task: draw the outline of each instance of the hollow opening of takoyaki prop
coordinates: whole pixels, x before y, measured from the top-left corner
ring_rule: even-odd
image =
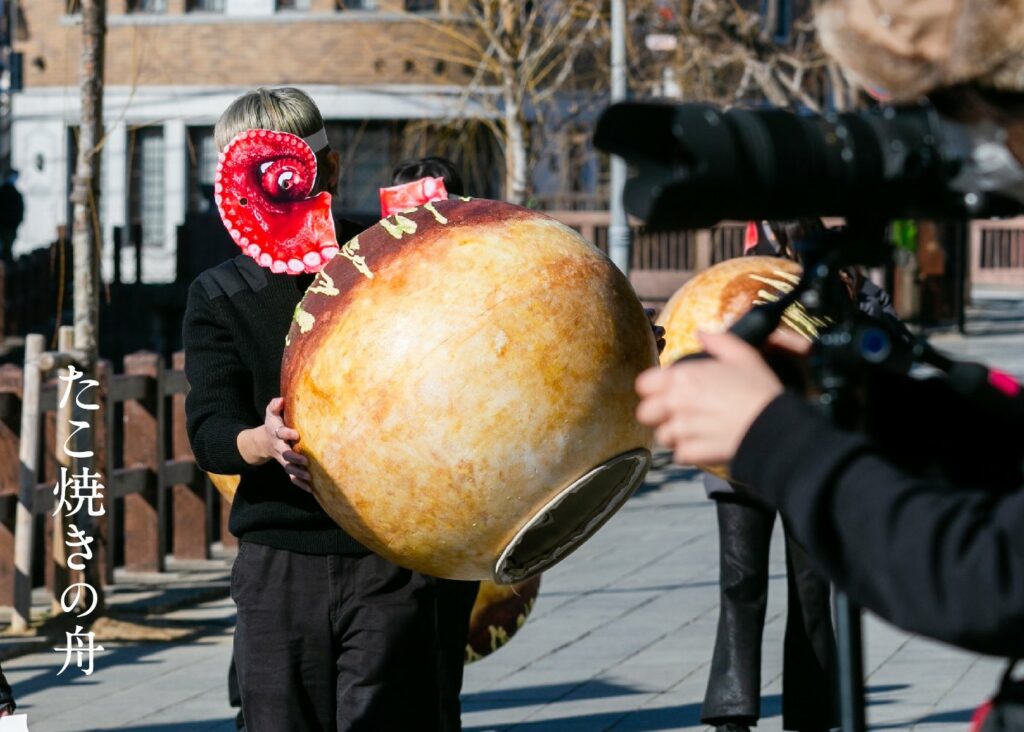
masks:
[[[494,581],[502,585],[521,582],[546,570],[562,560],[590,538],[629,498],[641,484],[651,464],[652,456],[650,450],[639,448],[621,454],[596,467],[558,493],[518,530],[499,557],[494,568]]]

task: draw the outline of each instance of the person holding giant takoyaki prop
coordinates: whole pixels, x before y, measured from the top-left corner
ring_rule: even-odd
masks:
[[[232,588],[239,612],[235,651],[246,723],[251,729],[365,725],[385,729],[437,728],[436,651],[432,576],[513,584],[528,580],[568,555],[609,519],[639,485],[650,463],[651,431],[635,423],[633,380],[658,359],[655,334],[630,284],[607,258],[575,232],[549,217],[501,202],[458,198],[401,209],[342,245],[335,238],[327,189],[336,181],[336,165],[313,104],[295,91],[249,95],[233,105],[219,126],[225,146],[217,172],[216,205],[244,255],[203,275],[191,289],[185,331],[190,436],[201,468],[241,476],[230,527],[242,540]],[[313,498],[296,491],[291,484],[311,489]]]
[[[720,606],[718,627],[701,720],[727,732],[743,732],[760,717],[761,642],[768,594],[769,548],[777,510],[716,474],[705,473],[705,489],[715,503],[719,529],[720,565]],[[745,253],[754,257],[723,262],[690,280],[671,300],[661,318],[668,327],[670,344],[662,359],[666,365],[697,348],[697,327],[724,327],[754,302],[765,302],[784,295],[797,280],[801,270],[794,242],[825,230],[819,218],[792,221],[748,222]],[[837,724],[836,681],[836,649],[833,635],[829,582],[815,571],[804,549],[791,537],[784,520],[788,596],[783,665],[782,728],[806,732],[831,728]],[[888,331],[905,334],[887,294],[852,267],[841,274],[849,296],[868,317],[885,321]],[[820,324],[796,306],[783,318],[785,332],[812,341]],[[909,364],[909,347],[906,341],[895,342],[892,363]],[[695,321],[694,312],[702,312],[706,319]]]
[[[719,617],[706,691],[701,710],[701,720],[723,732],[747,732],[760,718],[761,652],[769,583],[769,549],[777,512],[772,507],[738,490],[726,477],[708,471],[703,479],[708,497],[714,500],[719,532],[720,596]],[[836,676],[836,655],[831,618],[829,583],[814,572],[803,549],[790,536],[784,522],[788,597],[784,643],[782,713],[784,729],[805,732],[831,729],[837,721],[834,687]],[[782,296],[799,277],[800,266],[787,257],[787,228],[781,223],[749,222],[746,233],[745,254],[752,256],[726,261],[693,277],[669,300],[659,322],[666,326],[668,345],[661,357],[666,366],[696,347],[694,313],[712,316],[701,321],[703,327],[713,327],[720,316],[723,326],[752,303]],[[789,333],[813,339],[817,323],[795,308],[786,316],[785,327]],[[818,221],[806,221],[793,227],[818,226]],[[720,289],[731,294],[716,297]]]
[[[372,728],[381,729],[435,728],[438,716],[433,580],[374,555],[331,520],[310,493],[307,460],[293,447],[300,435],[285,425],[280,390],[280,358],[294,309],[317,271],[340,250],[329,202],[339,176],[338,153],[329,148],[320,111],[304,92],[289,88],[257,91],[239,97],[222,116],[214,132],[222,153],[215,198],[227,226],[243,254],[200,275],[190,288],[183,333],[190,390],[186,402],[189,435],[198,464],[208,471],[243,476],[231,512],[230,529],[242,541],[232,572],[232,595],[239,609],[234,650],[246,726],[250,731]],[[338,235],[352,235],[345,224]]]

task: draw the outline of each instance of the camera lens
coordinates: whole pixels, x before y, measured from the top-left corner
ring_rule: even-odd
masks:
[[[892,350],[889,336],[882,330],[876,327],[865,327],[860,332],[857,345],[860,354],[867,362],[878,364],[884,362],[889,356]]]

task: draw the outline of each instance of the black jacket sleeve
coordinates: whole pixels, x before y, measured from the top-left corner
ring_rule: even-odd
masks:
[[[190,286],[183,326],[183,340],[185,351],[185,371],[190,388],[185,404],[188,435],[198,464],[203,470],[224,474],[238,474],[252,468],[242,457],[237,446],[237,436],[243,430],[258,426],[263,421],[252,405],[252,377],[239,358],[233,336],[215,302],[211,301],[198,279]]]
[[[999,494],[950,485],[935,478],[920,478],[885,460],[868,437],[841,430],[794,394],[784,394],[772,402],[751,426],[732,463],[733,477],[779,508],[793,534],[828,577],[858,603],[903,628],[979,652],[1002,656],[1024,656],[1024,487]]]

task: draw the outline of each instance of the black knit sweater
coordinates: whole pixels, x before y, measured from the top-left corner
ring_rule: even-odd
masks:
[[[368,551],[333,522],[312,495],[294,486],[281,466],[274,460],[257,467],[247,465],[237,448],[237,436],[242,430],[262,425],[267,404],[280,394],[280,369],[285,339],[294,310],[313,277],[272,273],[243,254],[202,273],[190,287],[183,329],[186,375],[191,388],[186,400],[188,434],[198,464],[203,470],[224,474],[240,474],[242,478],[232,506],[229,529],[241,540],[309,554],[362,554]]]

